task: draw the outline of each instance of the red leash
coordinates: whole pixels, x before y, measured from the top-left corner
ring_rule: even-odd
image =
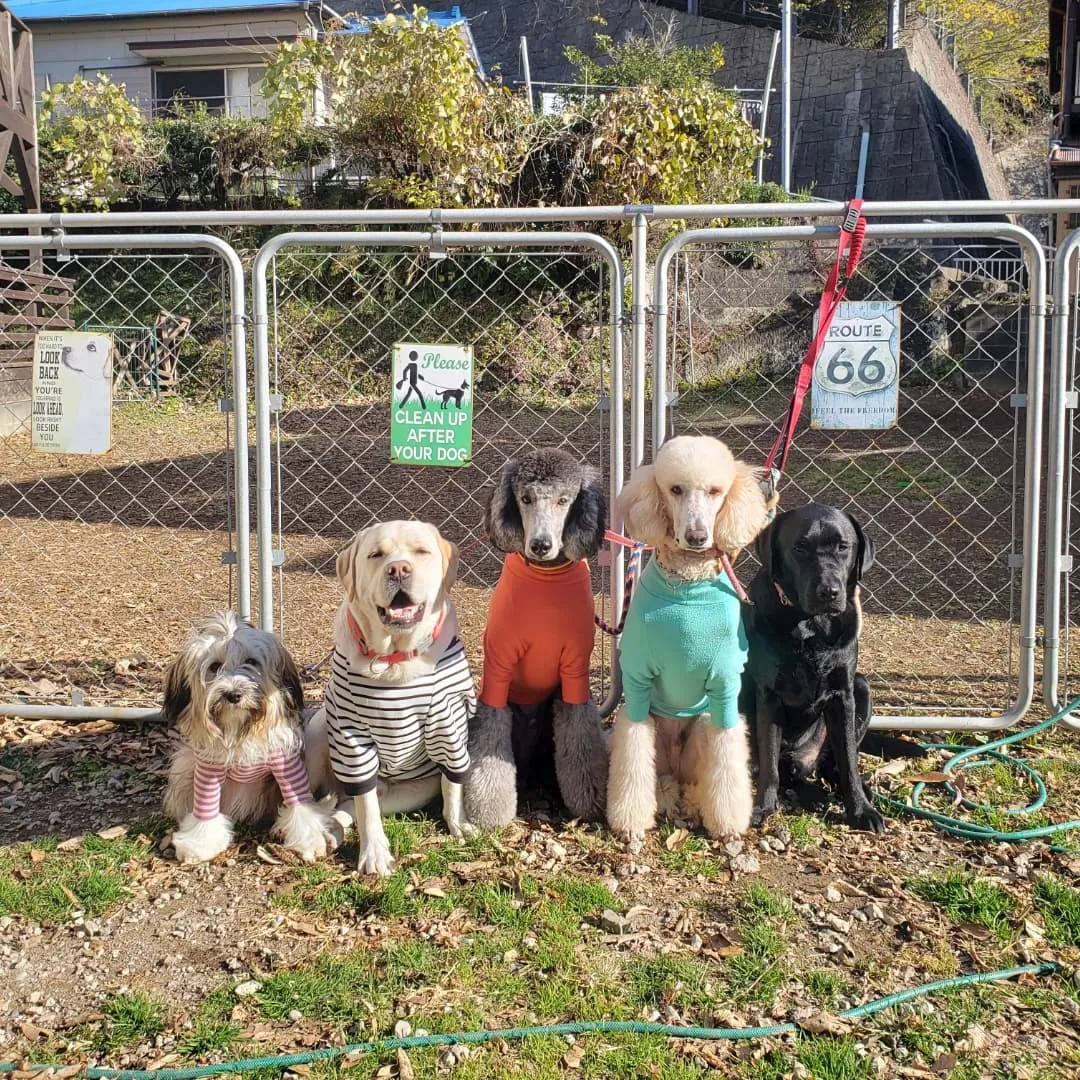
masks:
[[[787,414],[774,443],[765,461],[765,469],[772,471],[778,454],[780,463],[775,466],[774,486],[784,471],[806,394],[810,387],[814,370],[838,307],[845,299],[848,285],[861,260],[866,224],[861,212],[862,198],[851,200],[839,237],[835,261],[826,281],[819,303],[816,333],[801,364]]]

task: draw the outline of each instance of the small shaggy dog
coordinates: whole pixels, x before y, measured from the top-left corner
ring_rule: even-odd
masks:
[[[391,521],[364,529],[338,557],[336,570],[344,595],[334,623],[335,648],[324,707],[310,721],[308,755],[315,790],[333,790],[351,796],[359,843],[358,870],[385,877],[393,871],[394,863],[381,816],[418,810],[442,793],[444,819],[451,835],[459,837],[473,830],[463,812],[462,783],[469,769],[468,728],[475,710],[475,690],[449,591],[456,577],[457,549],[432,525],[414,521]]]
[[[491,603],[484,639],[484,666],[480,700],[470,739],[472,770],[464,792],[469,820],[485,827],[505,826],[517,813],[518,792],[532,782],[555,786],[572,816],[590,820],[602,815],[607,785],[607,745],[597,708],[590,698],[589,672],[595,632],[592,584],[587,560],[602,546],[606,524],[606,501],[596,472],[563,450],[543,448],[506,463],[490,495],[485,514],[485,529],[493,544],[507,555]]]
[[[631,840],[641,839],[661,813],[699,819],[712,837],[739,835],[749,827],[753,804],[747,731],[737,707],[741,676],[748,655],[738,596],[718,565],[720,554],[734,555],[754,539],[766,524],[767,508],[756,472],[713,437],[684,437],[670,439],[658,452],[654,465],[637,469],[618,499],[627,534],[655,548],[655,556],[643,573],[629,609],[619,651],[626,703],[616,716],[612,742],[607,815],[611,830]]]
[[[184,743],[172,761],[164,803],[165,811],[180,823],[172,838],[177,859],[188,864],[210,860],[230,846],[234,822],[267,820],[276,812],[273,833],[307,862],[323,856],[336,847],[341,834],[328,808],[313,803],[303,756],[302,689],[295,663],[276,635],[254,628],[231,612],[216,614],[191,634],[165,675],[163,715],[180,730]]]

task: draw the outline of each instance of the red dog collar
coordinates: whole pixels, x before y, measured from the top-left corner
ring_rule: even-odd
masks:
[[[446,608],[444,607],[433,629],[430,639],[423,647],[407,652],[398,652],[382,655],[376,653],[368,647],[361,629],[351,612],[347,610],[347,624],[358,648],[362,654],[374,660],[388,664],[394,664],[412,660],[427,650],[438,637],[446,618]]]

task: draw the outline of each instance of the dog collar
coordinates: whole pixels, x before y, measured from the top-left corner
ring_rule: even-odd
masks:
[[[347,610],[347,623],[356,645],[363,655],[376,661],[390,665],[411,660],[425,652],[438,637],[446,618],[447,609],[444,607],[432,631],[430,639],[423,647],[406,652],[399,651],[389,654],[378,654],[368,647],[362,631],[351,612]]]
[[[792,602],[786,595],[779,583],[774,581],[774,586],[781,604],[783,606],[788,607],[792,607],[794,606]]]

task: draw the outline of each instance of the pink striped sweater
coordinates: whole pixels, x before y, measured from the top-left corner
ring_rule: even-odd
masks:
[[[225,765],[196,757],[194,780],[194,818],[199,821],[213,820],[219,815],[222,784],[227,781],[243,784],[259,782],[272,774],[280,789],[285,805],[292,807],[313,802],[304,762],[298,750],[288,754],[279,749],[261,763]]]

